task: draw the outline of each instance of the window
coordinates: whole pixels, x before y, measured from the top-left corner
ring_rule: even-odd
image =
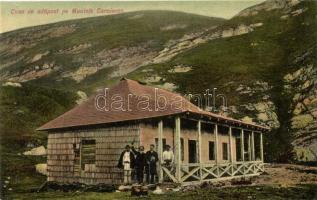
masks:
[[[81,158],[81,167],[84,171],[85,167],[85,164],[95,164],[95,160],[96,142],[95,140],[82,140]]]
[[[197,144],[196,140],[188,140],[188,162],[191,163],[196,163],[197,161]]]
[[[235,141],[236,146],[235,144],[236,150],[235,148],[236,152],[235,150],[236,154],[236,160],[238,161],[242,161],[241,152],[241,138],[239,137],[237,137]]]
[[[75,143],[74,142],[73,147],[75,158],[75,159],[80,157],[80,145],[78,142],[77,144]]]
[[[184,139],[182,138],[180,138],[181,144],[181,160],[184,161]]]
[[[215,145],[214,141],[209,141],[209,160],[215,160]]]
[[[223,156],[223,160],[228,160],[228,143],[222,143],[222,150]]]
[[[158,152],[158,138],[155,138],[155,151]],[[163,152],[166,145],[166,139],[164,138],[162,139],[163,147]]]
[[[74,158],[74,166],[73,171],[74,169],[74,174],[75,176],[79,176],[80,174],[79,175],[80,171],[80,145],[79,143],[75,143],[73,144]]]

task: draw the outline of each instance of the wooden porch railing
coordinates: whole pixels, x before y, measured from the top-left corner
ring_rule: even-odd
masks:
[[[212,181],[216,181],[236,178],[240,177],[255,176],[260,175],[264,170],[264,163],[261,161],[248,161],[244,162],[239,162],[216,164],[208,163],[201,163],[181,164],[181,169],[180,180],[177,179],[176,173],[173,167],[168,169],[167,167],[162,166],[163,176],[163,182],[171,181],[177,183],[195,182]]]

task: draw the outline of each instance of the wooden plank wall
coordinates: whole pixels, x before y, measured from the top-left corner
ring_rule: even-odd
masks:
[[[62,132],[50,133],[48,137],[48,155],[47,159],[48,169],[48,181],[53,181],[65,183],[75,183],[96,184],[100,183],[115,184],[121,184],[123,179],[123,172],[117,168],[118,159],[126,144],[130,144],[134,141],[135,145],[138,146],[140,141],[139,132],[139,125],[134,125],[132,126],[107,128],[88,130],[82,130]],[[76,170],[75,159],[74,145],[79,144],[84,139],[96,139],[96,159],[95,164],[85,164],[85,170],[81,170],[78,174],[78,167]]]

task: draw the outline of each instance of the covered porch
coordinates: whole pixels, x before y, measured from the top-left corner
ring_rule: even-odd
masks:
[[[160,182],[172,182],[184,184],[195,183],[200,183],[206,181],[210,182],[252,176],[257,176],[264,172],[263,147],[263,138],[262,133],[264,130],[255,126],[236,123],[229,123],[226,121],[213,121],[203,117],[192,117],[188,113],[185,115],[177,115],[172,118],[174,122],[174,130],[173,134],[174,146],[174,154],[175,158],[172,167],[163,166],[160,161],[158,177]],[[187,149],[188,153],[188,159],[184,159],[184,141],[182,138],[182,124],[190,123],[195,124],[194,139],[189,140]],[[157,125],[158,141],[158,150],[159,160],[162,161],[163,150],[164,126],[163,120],[159,120]],[[202,126],[210,131],[214,138],[214,142],[207,147],[202,135]],[[228,144],[219,142],[219,133],[223,138],[225,134],[228,139]],[[212,159],[211,161],[206,161],[205,151],[209,151],[209,160]],[[218,129],[222,129],[221,134]]]

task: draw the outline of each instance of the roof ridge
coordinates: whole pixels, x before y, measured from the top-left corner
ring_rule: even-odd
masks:
[[[123,81],[126,81],[123,83],[125,83],[129,93],[130,94],[137,96],[139,96],[134,93],[136,92],[133,92],[133,88],[132,88],[131,84],[135,84],[142,85],[140,84],[136,81],[131,79],[123,78]]]

